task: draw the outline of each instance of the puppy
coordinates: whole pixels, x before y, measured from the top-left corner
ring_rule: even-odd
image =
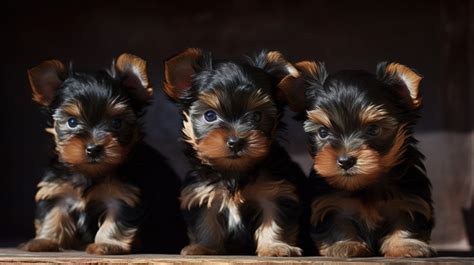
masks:
[[[379,63],[375,75],[365,71],[349,70],[328,75],[322,63],[305,61],[295,65],[301,74],[299,77],[289,76],[284,79],[282,86],[291,87],[300,106],[305,106],[306,118],[304,128],[308,135],[314,164],[307,187],[310,200],[311,214],[311,235],[315,246],[321,255],[340,257],[370,256],[380,254],[389,257],[429,257],[433,252],[429,245],[431,231],[434,224],[430,182],[426,175],[423,163],[424,156],[418,151],[413,133],[414,126],[419,116],[422,100],[419,89],[421,78],[416,72],[405,66],[397,63]]]
[[[35,198],[37,205],[35,224],[36,232],[35,238],[21,245],[21,249],[29,251],[58,251],[62,249],[79,248],[88,243],[86,251],[93,254],[124,254],[130,252],[136,233],[141,214],[140,205],[140,189],[129,182],[132,176],[119,174],[120,167],[126,163],[129,156],[141,138],[141,125],[138,119],[143,112],[143,108],[152,97],[153,91],[149,84],[146,69],[146,63],[142,59],[130,54],[122,54],[115,60],[110,70],[98,72],[94,74],[79,73],[65,67],[60,61],[54,60],[46,61],[28,71],[34,101],[43,107],[51,118],[52,127],[45,130],[53,135],[55,144],[55,154],[38,188]]]
[[[301,256],[301,250],[296,245],[298,230],[299,204],[298,185],[305,177],[302,171],[275,139],[278,130],[287,93],[277,87],[283,77],[297,71],[277,52],[263,52],[245,61],[221,61],[212,59],[210,55],[198,49],[188,49],[165,62],[165,80],[164,89],[168,96],[180,105],[183,118],[183,138],[187,145],[187,155],[193,167],[181,192],[181,207],[188,225],[188,233],[191,243],[180,252],[184,255],[244,254],[255,252],[260,256]]]

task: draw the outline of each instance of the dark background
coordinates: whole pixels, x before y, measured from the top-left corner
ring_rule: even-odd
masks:
[[[232,1],[60,1],[6,1],[1,11],[2,57],[0,76],[1,121],[0,138],[1,155],[0,166],[0,242],[17,242],[33,236],[33,215],[35,186],[48,159],[50,137],[44,130],[46,120],[32,101],[25,71],[46,59],[73,60],[76,70],[93,71],[108,67],[114,57],[124,52],[134,53],[148,61],[150,79],[156,89],[155,101],[146,115],[146,141],[170,159],[173,166],[182,176],[187,167],[178,142],[180,121],[176,107],[165,99],[161,91],[164,60],[187,47],[198,47],[212,51],[215,57],[239,56],[243,54],[251,54],[262,48],[279,50],[292,62],[307,59],[325,61],[330,72],[348,68],[365,69],[373,72],[378,61],[395,60],[416,69],[423,75],[422,90],[424,97],[424,112],[417,131],[421,149],[427,157],[428,174],[433,182],[437,224],[432,241],[437,248],[447,250],[468,250],[474,227],[473,199],[474,137],[473,107],[474,101],[473,68],[474,4],[467,0],[453,1],[299,1],[255,1],[236,0]],[[306,139],[301,124],[290,119],[288,113],[286,121],[289,125],[286,146],[307,171],[310,166],[310,158],[306,150]]]

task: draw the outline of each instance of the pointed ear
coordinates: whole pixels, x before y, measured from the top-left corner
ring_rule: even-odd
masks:
[[[422,100],[421,95],[419,89],[419,85],[422,77],[413,70],[406,66],[398,63],[392,63],[382,62],[377,65],[377,69],[376,73],[379,80],[391,86],[402,98],[406,99],[412,109],[418,108],[421,106]]]
[[[112,65],[116,75],[120,79],[122,84],[125,88],[129,89],[131,93],[138,101],[142,102],[146,102],[150,100],[153,96],[153,89],[149,83],[146,65],[146,61],[134,55],[125,53],[117,57],[115,64]]]
[[[192,80],[198,68],[198,63],[203,57],[203,53],[200,49],[194,48],[188,48],[183,52],[173,57],[165,62],[164,90],[167,95],[173,100],[178,101],[183,98],[187,90],[189,90],[192,86]]]
[[[57,90],[65,79],[67,74],[64,65],[60,61],[56,60],[48,60],[35,67],[28,70],[28,76],[30,84],[32,91],[32,97],[35,102],[41,105],[46,107],[50,105],[53,101],[56,94]]]
[[[310,86],[316,84],[321,87],[327,77],[327,73],[325,68],[324,63],[311,61],[301,61],[303,62],[296,63],[293,67],[297,70],[297,74],[289,74],[285,77],[282,80],[278,85],[278,87],[283,98],[284,98],[291,110],[298,113],[304,111],[305,107],[306,93],[306,89]]]

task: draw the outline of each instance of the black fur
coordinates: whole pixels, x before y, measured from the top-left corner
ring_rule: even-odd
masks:
[[[296,163],[292,161],[285,150],[275,140],[275,128],[281,128],[280,119],[282,115],[284,104],[278,97],[278,83],[287,73],[286,63],[282,60],[271,61],[267,56],[267,52],[263,51],[253,57],[241,61],[213,60],[208,53],[188,49],[188,54],[200,54],[192,63],[193,73],[190,86],[180,90],[173,84],[174,78],[165,81],[165,90],[169,96],[180,105],[184,121],[191,123],[195,141],[190,140],[189,132],[182,137],[188,142],[185,152],[193,168],[187,175],[181,198],[189,196],[183,191],[194,185],[201,185],[230,195],[232,200],[245,193],[246,189],[262,181],[283,181],[294,188],[296,193],[304,178],[304,174]],[[206,203],[200,206],[193,204],[191,208],[182,205],[183,213],[187,222],[192,244],[206,247],[211,251],[195,251],[188,248],[183,249],[182,254],[194,255],[199,254],[251,254],[256,252],[260,255],[285,255],[275,253],[271,254],[256,249],[254,234],[263,221],[262,208],[257,199],[253,198],[238,204],[238,214],[241,221],[237,227],[227,226],[230,208],[226,205],[216,216],[216,226],[224,231],[224,241],[219,242],[199,237],[199,229],[207,224],[199,218],[211,212]],[[222,129],[231,134],[244,135],[250,132],[257,132],[270,142],[267,153],[262,157],[237,166],[222,166],[212,160],[205,161],[196,148],[211,133]],[[297,230],[300,212],[299,201],[279,195],[271,202],[279,209],[275,220],[281,228],[282,237]],[[176,59],[183,55],[179,55],[167,61],[167,73],[178,76],[179,66],[174,65]],[[208,94],[221,95],[215,102],[219,106],[216,110],[200,97]],[[249,107],[258,90],[264,103],[255,109]],[[210,109],[219,115],[216,121],[206,122],[205,115]],[[235,162],[247,155],[236,154]],[[180,96],[176,97],[175,91],[180,91]],[[283,242],[294,246],[295,242],[287,242]],[[286,255],[297,255],[289,252]]]
[[[399,79],[392,75],[388,80],[385,71],[389,63],[380,63],[377,69],[377,76],[366,71],[352,70],[347,70],[328,75],[322,63],[319,74],[306,74],[302,70],[306,92],[306,111],[311,111],[318,108],[324,110],[331,122],[332,127],[329,131],[329,135],[323,139],[319,136],[317,129],[309,129],[308,133],[311,153],[313,157],[317,156],[324,146],[330,146],[336,150],[344,145],[348,148],[357,148],[361,144],[365,144],[381,156],[386,155],[393,146],[398,129],[404,124],[407,137],[403,144],[405,150],[401,162],[378,176],[376,181],[359,189],[350,191],[332,185],[314,169],[311,171],[306,188],[306,206],[309,210],[310,203],[333,194],[343,194],[352,200],[361,202],[366,205],[376,205],[380,202],[387,202],[398,196],[421,198],[429,207],[430,214],[429,218],[417,212],[403,224],[403,229],[411,233],[411,237],[428,243],[434,224],[433,211],[431,195],[431,184],[425,173],[423,162],[424,157],[416,147],[417,140],[413,137],[413,130],[419,115],[420,105],[414,106],[407,92],[408,87]],[[377,224],[377,228],[368,227],[356,216],[348,215],[346,221],[357,230],[358,238],[364,242],[373,255],[384,254],[379,252],[383,238],[394,231],[397,220],[386,218]],[[311,228],[311,236],[315,242],[333,244],[337,242],[336,235],[342,229],[336,225],[334,218],[345,215],[332,211],[318,225]],[[359,114],[369,105],[380,106],[387,114],[384,119],[375,123],[381,128],[382,132],[375,136],[368,136],[366,124],[360,123]],[[308,120],[307,125],[319,128],[321,125]],[[339,253],[338,256],[352,256],[353,254]],[[351,176],[349,171],[347,178],[358,178],[358,175]],[[418,256],[412,252],[406,256]],[[405,218],[403,213],[398,218]],[[314,251],[314,246],[308,252]]]
[[[50,131],[55,137],[55,147],[50,164],[39,185],[35,223],[37,227],[36,238],[22,245],[23,249],[31,251],[58,250],[72,248],[83,249],[87,244],[96,243],[97,247],[87,247],[88,252],[96,254],[123,254],[132,251],[159,251],[165,253],[175,253],[182,247],[184,238],[179,236],[182,222],[176,218],[179,211],[177,199],[179,185],[179,179],[167,163],[163,156],[142,141],[142,130],[141,117],[144,113],[144,108],[151,100],[151,90],[147,83],[131,82],[129,80],[146,80],[146,76],[138,76],[138,71],[128,71],[135,67],[143,67],[143,64],[137,64],[141,59],[132,55],[121,55],[122,68],[115,69],[115,63],[112,64],[112,69],[91,74],[75,72],[70,69],[67,75],[58,61],[48,61],[30,70],[29,74],[35,101],[44,106],[50,120]],[[96,238],[107,218],[111,218],[112,222],[117,228],[111,232]],[[86,155],[87,144],[94,144],[100,147],[97,156]],[[55,220],[49,219],[58,208],[61,213]],[[148,98],[136,96],[145,92],[150,94]],[[56,232],[43,229],[45,227],[55,227]],[[112,248],[103,247],[99,244],[112,244]],[[167,237],[165,242],[158,238]],[[53,186],[48,190],[44,186]],[[146,74],[146,69],[139,73]]]

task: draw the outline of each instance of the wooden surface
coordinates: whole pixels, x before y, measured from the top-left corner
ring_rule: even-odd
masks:
[[[319,257],[285,258],[263,258],[251,256],[204,256],[188,257],[176,255],[167,255],[147,254],[133,255],[111,256],[98,256],[90,255],[77,251],[71,251],[56,253],[34,253],[21,251],[10,248],[5,249],[0,249],[0,263],[32,263],[36,264],[67,263],[94,264],[116,263],[165,264],[220,264],[301,264],[411,264],[415,263],[432,264],[474,264],[474,257],[439,257],[423,259],[387,259],[379,257],[367,258],[339,259]]]

